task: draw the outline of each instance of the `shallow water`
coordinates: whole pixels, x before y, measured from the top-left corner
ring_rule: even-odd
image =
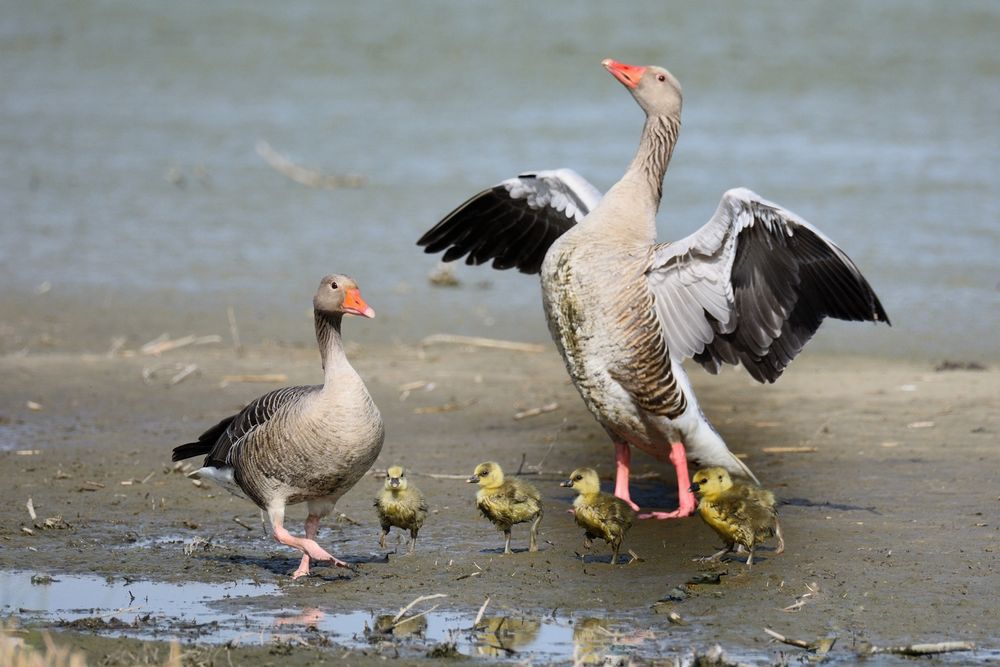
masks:
[[[39,581],[31,572],[1,572],[0,577],[0,613],[16,615],[22,624],[57,624],[109,634],[150,638],[193,637],[202,642],[241,644],[267,644],[275,642],[303,642],[320,633],[339,645],[354,648],[374,645],[381,642],[400,643],[412,650],[440,644],[453,644],[457,651],[468,656],[505,658],[523,654],[546,660],[562,660],[580,657],[588,661],[627,650],[654,653],[665,648],[655,632],[625,628],[624,623],[587,615],[542,617],[510,611],[501,615],[485,614],[474,629],[475,614],[435,610],[441,600],[430,600],[415,606],[397,620],[395,609],[381,613],[328,611],[312,607],[296,609],[290,600],[286,608],[254,608],[264,597],[283,596],[282,587],[245,581],[223,584],[188,583],[180,584],[122,580],[80,575],[57,575],[50,581]]]
[[[325,610],[313,606],[297,608],[293,600],[275,605],[274,598],[289,598],[290,589],[311,583],[277,585],[246,581],[218,584],[192,582],[180,584],[63,574],[50,578],[29,572],[0,572],[0,616],[17,618],[20,625],[64,628],[107,635],[166,640],[174,638],[235,646],[285,644],[370,649],[391,657],[415,657],[443,647],[472,658],[534,660],[556,663],[605,664],[610,660],[632,657],[660,658],[689,655],[689,646],[697,641],[689,628],[673,626],[669,632],[597,610],[593,614],[539,615],[513,610],[485,613],[476,625],[472,609],[463,613],[442,605],[440,599],[423,600],[398,617],[398,609],[382,612]],[[927,661],[933,664],[963,664],[973,656],[980,661],[1000,660],[1000,652],[980,649],[976,652],[939,656]],[[773,664],[772,651],[726,651],[730,658],[756,664]],[[858,658],[852,653],[834,652],[825,659],[826,664],[851,664]],[[867,665],[889,665],[905,663],[904,659],[883,654],[866,659]]]
[[[69,342],[96,348],[122,332],[153,336],[169,326],[226,333],[225,305],[235,304],[246,343],[264,337],[309,342],[311,330],[303,316],[318,276],[333,270],[354,274],[382,319],[351,335],[387,340],[447,331],[543,340],[545,335],[535,278],[483,269],[460,269],[465,288],[429,291],[425,277],[436,262],[413,245],[421,233],[470,194],[524,169],[572,166],[604,189],[614,182],[632,155],[641,124],[639,109],[598,64],[604,56],[671,67],[685,87],[684,129],[667,182],[660,226],[664,240],[689,233],[710,216],[723,190],[743,184],[797,212],[839,241],[872,281],[893,321],[894,327],[827,325],[811,348],[921,357],[995,356],[1000,294],[995,270],[1000,238],[994,195],[1000,151],[1000,54],[993,44],[1000,25],[1000,6],[993,2],[782,2],[667,5],[654,0],[632,3],[628,12],[584,2],[506,3],[500,8],[453,3],[63,3],[4,2],[0,31],[0,153],[0,279],[7,326],[17,326],[19,306],[73,323]],[[360,189],[318,190],[295,184],[269,168],[254,150],[260,138],[298,163],[332,174],[359,173],[368,179]]]

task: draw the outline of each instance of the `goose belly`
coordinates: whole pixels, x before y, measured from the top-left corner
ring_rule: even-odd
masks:
[[[382,448],[384,429],[378,412],[369,413],[372,418],[361,420],[344,418],[359,413],[339,410],[323,411],[301,417],[294,432],[277,434],[261,432],[259,437],[247,443],[246,457],[238,474],[241,484],[252,498],[264,500],[281,496],[288,505],[323,498],[335,501],[358,482],[374,463]]]
[[[550,333],[564,360],[568,373],[587,407],[612,438],[637,446],[656,456],[664,456],[663,445],[680,436],[674,420],[650,413],[638,405],[631,394],[615,377],[637,372],[633,367],[635,351],[620,343],[615,333],[620,326],[618,315],[622,306],[618,301],[620,293],[608,287],[610,272],[586,270],[590,262],[571,251],[560,252],[556,246],[547,256],[542,268],[543,304]]]

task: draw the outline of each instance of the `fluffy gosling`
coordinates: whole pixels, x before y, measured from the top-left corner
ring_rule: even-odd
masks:
[[[589,550],[594,538],[600,537],[613,548],[611,565],[616,563],[623,538],[635,521],[635,513],[627,503],[609,493],[601,492],[599,477],[593,468],[577,468],[560,486],[573,488],[578,494],[573,503],[576,523],[585,530],[584,547]]]
[[[725,548],[714,555],[696,560],[709,561],[718,560],[738,545],[749,550],[746,566],[751,567],[755,548],[769,537],[777,536],[778,544],[775,553],[780,555],[784,549],[784,542],[777,516],[773,493],[750,483],[733,481],[729,473],[722,467],[713,467],[700,470],[692,477],[691,491],[700,499],[698,509],[702,519],[724,540]]]
[[[477,507],[505,536],[504,554],[510,554],[511,527],[516,524],[532,521],[530,532],[529,551],[537,551],[537,529],[543,515],[540,493],[533,486],[519,479],[504,480],[504,474],[499,464],[495,462],[483,462],[476,467],[473,476],[467,479],[467,483],[477,483],[480,487],[477,492]]]
[[[428,510],[423,494],[414,486],[409,485],[404,469],[399,466],[393,466],[387,469],[387,477],[383,488],[376,498],[374,504],[382,529],[379,545],[384,549],[387,536],[392,525],[410,531],[409,553],[413,553],[418,533],[425,520]]]

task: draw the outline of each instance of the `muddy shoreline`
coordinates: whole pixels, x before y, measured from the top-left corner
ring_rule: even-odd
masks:
[[[304,582],[288,579],[297,559],[264,536],[255,507],[212,486],[197,487],[169,463],[169,450],[276,384],[224,381],[225,376],[282,373],[284,385],[318,381],[318,357],[312,348],[256,345],[239,358],[224,345],[208,343],[149,356],[123,348],[111,356],[63,353],[8,355],[0,359],[0,465],[4,511],[0,523],[0,571],[53,576],[95,575],[125,589],[130,581],[170,584],[252,582],[274,587],[272,594],[216,602],[220,615],[248,614],[261,643],[240,646],[242,664],[302,664],[336,655],[358,664],[398,656],[435,662],[436,639],[388,636],[369,641],[336,632],[338,614],[391,615],[420,595],[448,595],[416,606],[471,622],[488,597],[484,618],[529,618],[541,628],[583,625],[598,618],[609,640],[594,653],[650,661],[718,645],[754,664],[802,652],[770,641],[763,627],[797,638],[839,637],[830,659],[853,660],[863,641],[881,645],[964,639],[980,647],[964,661],[998,659],[1000,624],[995,618],[995,594],[1000,589],[996,447],[1000,424],[1000,372],[992,369],[935,372],[932,364],[804,354],[775,386],[761,387],[733,369],[715,378],[693,368],[690,375],[707,414],[729,443],[779,497],[788,550],[781,557],[765,550],[751,572],[737,561],[712,566],[691,561],[718,548],[715,537],[698,519],[639,523],[624,543],[642,560],[612,568],[602,546],[582,557],[582,536],[566,512],[572,497],[557,482],[576,465],[594,465],[607,481],[612,473],[612,448],[573,390],[554,351],[531,353],[457,346],[351,345],[350,354],[384,414],[388,438],[376,467],[337,506],[345,516],[322,527],[319,541],[354,567],[349,571],[320,567]],[[474,512],[471,488],[458,479],[486,458],[525,472],[542,491],[547,509],[541,528],[542,551],[503,557],[501,536]],[[412,557],[377,549],[378,527],[371,506],[381,471],[395,462],[408,467],[433,509]],[[3,615],[35,629],[53,628],[58,641],[86,650],[94,662],[127,663],[103,628],[62,627],[4,604]],[[636,500],[647,507],[671,507],[676,501],[670,464],[635,454]],[[158,640],[180,637],[187,651],[221,651],[211,632],[183,632],[181,619],[162,615]],[[490,658],[572,663],[575,638],[551,653],[505,647]],[[297,628],[290,644],[271,637],[280,617]],[[165,644],[142,640],[134,650],[166,656]],[[514,413],[553,403],[557,409],[517,421]],[[719,584],[688,584],[694,576],[724,572]],[[798,453],[768,453],[774,446],[815,449]],[[513,545],[526,548],[527,532],[516,527]],[[488,656],[472,640],[464,654]],[[174,385],[170,380],[192,365],[196,368]],[[294,507],[289,520],[297,524],[305,513]],[[144,614],[141,609],[124,613],[130,623]],[[686,625],[671,623],[668,612],[676,613]]]

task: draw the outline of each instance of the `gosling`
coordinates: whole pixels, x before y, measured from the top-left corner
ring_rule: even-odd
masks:
[[[428,510],[424,495],[414,486],[410,486],[401,466],[393,466],[387,469],[387,478],[383,488],[376,498],[374,504],[382,529],[379,545],[383,550],[386,546],[386,539],[391,527],[395,526],[411,532],[408,553],[413,553],[418,533],[425,520]]]
[[[477,483],[480,487],[477,493],[477,507],[505,536],[504,554],[510,554],[511,529],[513,525],[531,521],[529,551],[537,551],[537,529],[543,515],[540,493],[531,485],[519,479],[504,480],[504,474],[499,464],[495,462],[483,462],[476,467],[473,476],[467,479],[467,483]]]
[[[700,470],[693,476],[691,490],[699,499],[698,509],[702,519],[724,540],[725,548],[709,557],[697,559],[703,561],[717,561],[738,546],[750,551],[745,565],[751,568],[755,548],[768,538],[774,536],[779,541],[775,553],[780,555],[784,550],[784,542],[777,516],[773,492],[745,482],[734,482],[727,471],[719,466]]]
[[[622,500],[609,493],[601,492],[599,477],[593,468],[578,468],[559,486],[573,488],[578,494],[573,503],[576,523],[585,530],[584,547],[589,550],[594,539],[599,537],[612,547],[613,552],[611,560],[612,566],[617,562],[622,540],[635,521],[635,514],[631,507]]]

